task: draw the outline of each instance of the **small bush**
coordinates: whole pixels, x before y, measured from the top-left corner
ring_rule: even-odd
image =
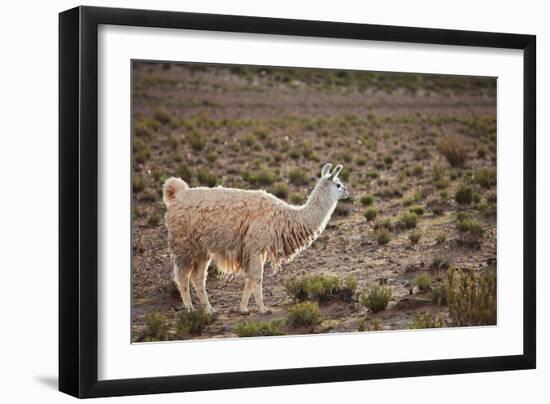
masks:
[[[243,173],[243,178],[248,182],[253,185],[270,185],[274,183],[277,178],[277,174],[264,167],[259,168],[261,169],[255,171],[254,173],[246,172]]]
[[[480,185],[485,188],[489,188],[496,185],[497,180],[496,173],[496,169],[489,169],[485,168],[476,172],[474,176],[474,181]]]
[[[255,149],[259,148],[259,144],[258,143],[255,135],[253,134],[243,136],[240,140],[240,142],[251,149]]]
[[[198,151],[203,150],[206,145],[207,141],[205,137],[198,132],[196,131],[192,131],[188,133],[187,133],[185,137],[188,143],[189,143],[193,150]]]
[[[449,313],[454,324],[458,326],[477,325],[492,325],[496,324],[497,309],[497,294],[496,271],[490,268],[486,268],[478,273],[472,270],[448,270],[447,286]]]
[[[291,193],[289,197],[290,202],[291,202],[295,204],[299,204],[303,203],[304,199],[304,197],[299,193]]]
[[[289,193],[289,189],[287,184],[285,183],[278,183],[276,184],[275,184],[272,190],[272,193],[279,198],[285,199],[288,197]]]
[[[471,204],[474,200],[474,191],[471,186],[461,185],[455,194],[455,201],[460,204],[463,205],[467,205]]]
[[[375,208],[370,208],[365,211],[364,215],[367,220],[370,221],[374,220],[376,217],[378,212],[377,211]]]
[[[438,255],[434,257],[430,266],[431,269],[435,271],[445,270],[449,268],[450,264],[447,258],[443,255]]]
[[[295,169],[289,173],[289,181],[294,185],[306,185],[308,182],[308,177],[305,171],[301,169]]]
[[[416,231],[412,231],[409,235],[409,239],[413,245],[417,245],[420,240],[422,236],[422,233],[418,230],[414,230]]]
[[[285,334],[284,329],[284,320],[273,320],[268,322],[254,321],[248,321],[242,320],[237,323],[235,330],[235,333],[240,337],[272,336],[277,336]]]
[[[198,334],[202,333],[204,329],[214,321],[214,318],[209,314],[202,308],[200,309],[189,312],[184,308],[178,319],[177,330],[180,335],[184,336],[190,334]]]
[[[165,340],[166,338],[168,326],[167,325],[167,318],[162,314],[158,311],[152,311],[147,314],[145,321],[146,328],[145,335],[145,340],[152,341]]]
[[[409,209],[409,212],[416,214],[418,216],[422,216],[425,212],[425,208],[422,206],[416,205],[418,206],[414,206]]]
[[[215,175],[207,169],[205,168],[200,168],[197,173],[197,178],[200,184],[205,186],[212,187],[216,186],[217,184],[217,179]]]
[[[141,175],[135,174],[133,177],[132,186],[133,192],[136,193],[142,192],[145,188],[145,181],[143,176]]]
[[[343,203],[338,203],[335,208],[334,213],[335,216],[349,216],[351,212],[351,208]]]
[[[450,135],[441,138],[438,143],[438,147],[439,151],[443,154],[449,163],[454,167],[463,167],[468,157],[468,148],[465,140],[463,136],[457,135]]]
[[[375,313],[384,310],[387,306],[392,297],[392,293],[390,288],[386,286],[380,286],[376,285],[363,291],[360,298],[360,303],[366,307],[370,310]]]
[[[133,153],[134,161],[139,164],[142,164],[150,158],[151,152],[149,147],[145,141],[140,138],[134,138],[133,145]]]
[[[357,286],[357,280],[352,276],[341,277],[333,275],[312,275],[288,279],[290,280],[284,282],[284,287],[287,294],[296,301],[302,301],[308,299],[320,301],[338,300],[351,301],[355,293]]]
[[[415,228],[417,224],[418,218],[418,216],[414,213],[408,212],[410,213],[403,213],[400,218],[399,221],[400,225],[408,229]]]
[[[165,109],[161,108],[160,108],[156,110],[155,109],[153,116],[156,120],[165,125],[173,122],[175,120],[174,119],[170,113]]]
[[[193,175],[191,170],[186,163],[182,163],[177,166],[176,171],[175,171],[177,176],[188,183],[192,180]]]
[[[442,232],[441,232],[436,235],[436,242],[439,244],[443,244],[446,240],[446,233]]]
[[[370,171],[367,173],[367,177],[373,179],[379,178],[379,173],[375,171]]]
[[[363,195],[360,200],[361,204],[365,206],[369,206],[373,204],[374,203],[374,199],[372,196],[368,195]]]
[[[150,226],[155,227],[153,226],[158,226],[161,221],[162,217],[162,216],[159,212],[155,210],[148,218],[147,224]]]
[[[408,327],[410,329],[419,329],[438,328],[445,327],[446,323],[443,316],[439,315],[435,316],[429,313],[424,312],[419,315],[413,320],[409,322]]]
[[[446,305],[448,302],[447,287],[444,283],[443,285],[442,285],[432,288],[432,303],[435,304],[442,305]]]
[[[388,217],[378,221],[374,224],[374,230],[385,229],[389,231],[391,231],[393,227],[393,225],[391,219]]]
[[[415,279],[415,282],[419,290],[423,292],[427,292],[427,291],[431,290],[432,284],[432,279],[430,275],[426,272],[421,272],[423,273],[418,274]]]
[[[382,326],[379,320],[378,319],[368,320],[366,317],[359,322],[358,331],[362,332],[367,331],[378,331],[382,330]]]
[[[292,327],[305,326],[310,326],[318,324],[321,322],[321,317],[318,303],[306,301],[295,305],[289,309],[287,317],[287,324]]]
[[[377,243],[381,245],[385,245],[388,244],[391,239],[391,235],[389,231],[385,228],[381,228],[381,229],[375,231],[375,236]]]
[[[477,244],[482,237],[484,230],[482,224],[475,220],[466,218],[468,219],[459,220],[456,225],[457,230],[461,233],[461,242],[469,244]]]

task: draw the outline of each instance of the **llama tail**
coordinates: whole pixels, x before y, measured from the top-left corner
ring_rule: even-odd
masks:
[[[179,178],[171,177],[164,182],[163,189],[163,200],[166,206],[168,207],[173,204],[176,199],[178,193],[185,190],[189,189],[188,183]]]

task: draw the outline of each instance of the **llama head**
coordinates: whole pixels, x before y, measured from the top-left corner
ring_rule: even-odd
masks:
[[[331,171],[332,164],[328,163],[323,166],[321,173],[321,181],[324,181],[330,192],[331,198],[336,201],[342,199],[346,199],[349,195],[347,188],[343,183],[338,176],[343,167],[342,165],[337,165],[334,170]]]

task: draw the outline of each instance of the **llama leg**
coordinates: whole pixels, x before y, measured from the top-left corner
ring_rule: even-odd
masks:
[[[188,312],[193,311],[193,307],[191,299],[190,292],[189,283],[190,277],[193,267],[180,265],[174,263],[174,280],[178,286],[183,303]]]
[[[249,300],[252,293],[252,284],[251,280],[247,277],[245,279],[245,285],[241,301],[239,308],[239,312],[244,315],[249,314],[248,308],[247,310]]]
[[[199,299],[202,305],[205,309],[207,313],[211,313],[215,312],[210,303],[208,297],[205,286],[208,273],[208,267],[211,259],[207,259],[198,263],[194,269],[191,277],[191,281]]]
[[[250,265],[248,269],[248,275],[250,278],[255,299],[261,314],[270,314],[271,310],[264,305],[262,289],[263,285],[263,271],[264,261],[260,258],[251,260]]]

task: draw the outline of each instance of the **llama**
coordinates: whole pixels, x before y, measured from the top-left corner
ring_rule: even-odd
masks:
[[[189,311],[193,311],[189,282],[193,285],[201,304],[209,314],[214,311],[209,301],[205,286],[209,264],[213,260],[221,272],[228,274],[244,273],[245,285],[239,308],[241,314],[248,314],[248,303],[252,293],[261,314],[272,312],[264,305],[262,289],[264,263],[268,260],[277,271],[282,263],[290,261],[299,253],[311,245],[325,228],[339,200],[348,197],[348,190],[338,177],[343,165],[339,165],[331,172],[332,164],[326,164],[321,171],[321,177],[304,205],[298,206],[291,205],[262,190],[244,190],[220,187],[211,188],[201,187],[191,188],[181,179],[172,177],[165,181],[163,188],[163,199],[167,209],[165,218],[168,231],[168,242],[174,266],[174,278],[179,289],[184,306]]]

